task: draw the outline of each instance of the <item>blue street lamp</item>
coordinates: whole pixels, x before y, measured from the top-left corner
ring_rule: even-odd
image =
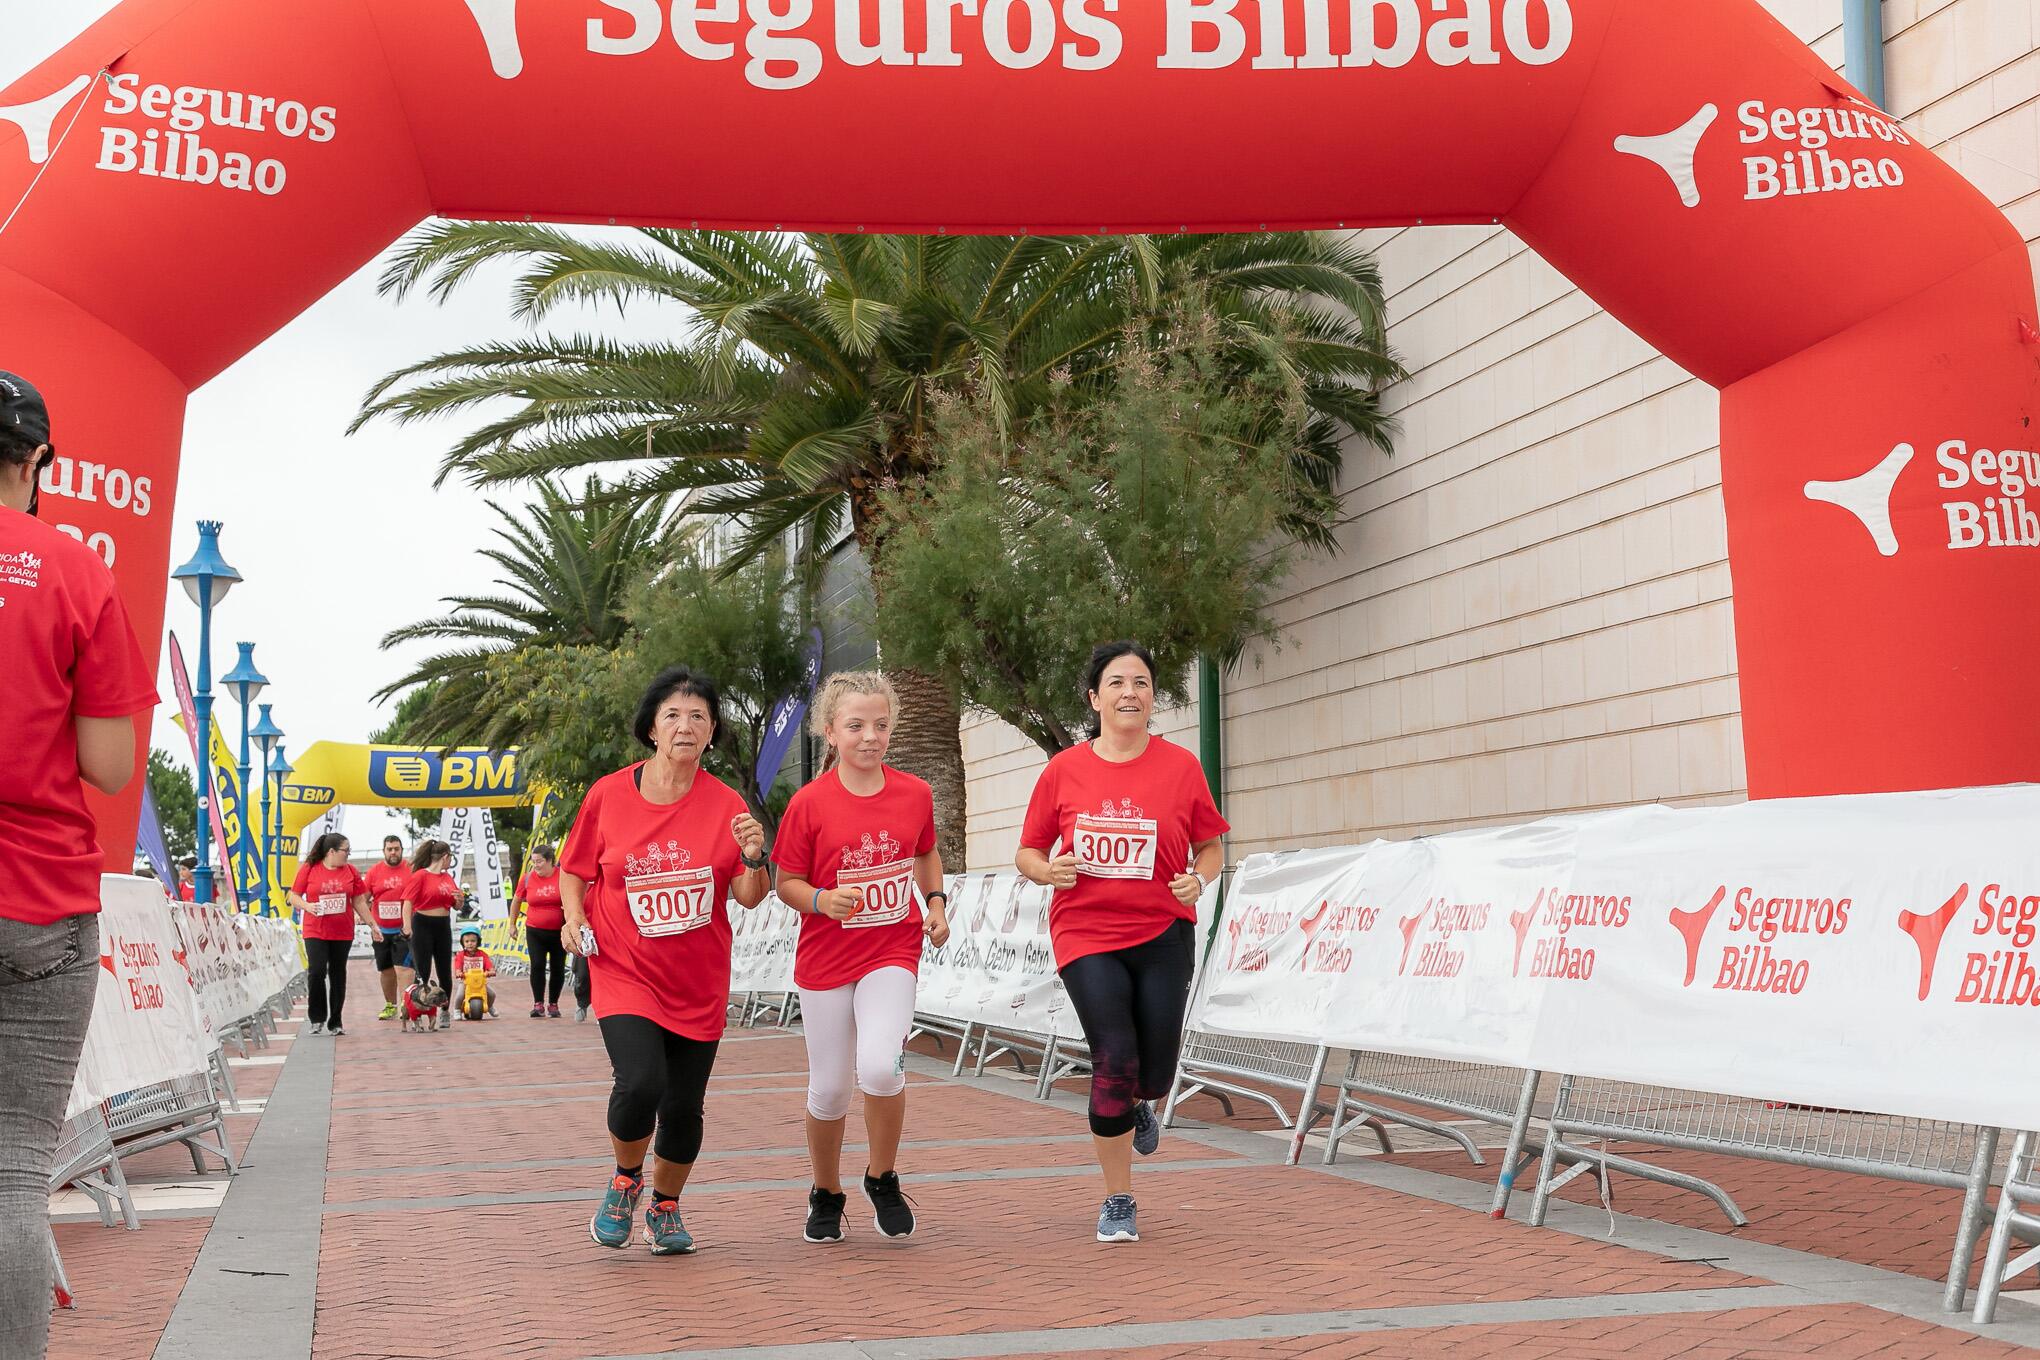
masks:
[[[211,611],[242,576],[222,559],[218,549],[219,521],[198,521],[200,542],[192,559],[172,573],[201,611],[194,741],[199,756],[195,899],[205,905],[214,901],[213,874],[209,861],[210,839],[210,746],[212,719],[210,656]]]
[[[275,800],[271,795],[269,781],[265,774],[259,805],[246,782],[246,772],[244,767],[244,788],[249,798],[250,825],[258,829],[253,833],[255,844],[259,847],[258,858],[257,912],[266,911],[270,893],[269,838],[269,816]],[[285,733],[274,721],[269,702],[260,705],[258,721],[248,734],[257,745],[266,771],[273,752],[280,753],[280,743]]]
[[[239,654],[237,664],[221,681],[223,689],[237,701],[240,709],[241,735],[237,768],[241,798],[241,852],[255,859],[257,838],[253,822],[254,790],[250,783],[250,705],[267,686],[267,679],[256,668],[253,661],[254,642],[238,642]]]
[[[265,815],[266,835],[265,859],[269,874],[280,875],[281,867],[279,846],[281,822],[281,792],[284,781],[292,774],[294,768],[286,758],[284,749],[279,739],[268,765],[271,786]]]

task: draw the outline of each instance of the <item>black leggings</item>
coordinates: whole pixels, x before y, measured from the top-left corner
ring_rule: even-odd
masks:
[[[1059,970],[1091,1049],[1093,1072],[1089,1105],[1089,1128],[1100,1137],[1119,1137],[1132,1131],[1136,1102],[1164,1098],[1174,1081],[1193,970],[1195,933],[1191,922],[1179,920],[1157,937],[1134,947],[1082,957]]]
[[[540,928],[526,924],[526,934],[533,1004],[547,1003],[557,1005],[565,983],[566,957],[561,940],[561,930]]]
[[[580,955],[570,955],[569,966],[572,971],[572,983],[577,1004],[581,1008],[590,1008],[592,1001],[592,982],[591,971],[585,958]]]
[[[608,1105],[608,1131],[618,1140],[632,1143],[655,1133],[653,1151],[662,1162],[689,1166],[697,1159],[702,1144],[705,1094],[719,1042],[692,1040],[668,1031],[648,1018],[614,1014],[599,1021],[615,1079]]]
[[[341,1024],[346,991],[347,965],[353,940],[330,940],[306,938],[303,942],[307,965],[307,1018],[311,1024]]]
[[[440,984],[451,998],[455,993],[451,973],[452,947],[452,925],[450,916],[433,916],[415,912],[412,921],[411,959],[416,981],[422,983],[430,980],[435,961]]]

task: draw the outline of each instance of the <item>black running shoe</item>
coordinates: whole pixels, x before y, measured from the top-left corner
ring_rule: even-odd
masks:
[[[827,1244],[843,1241],[842,1221],[847,1199],[844,1193],[826,1191],[817,1186],[810,1189],[809,1210],[804,1231],[804,1239],[810,1243]]]
[[[864,1191],[874,1206],[876,1227],[886,1237],[899,1238],[911,1235],[915,1228],[915,1217],[900,1186],[897,1171],[889,1171],[882,1176],[874,1177],[867,1172],[863,1179]]]

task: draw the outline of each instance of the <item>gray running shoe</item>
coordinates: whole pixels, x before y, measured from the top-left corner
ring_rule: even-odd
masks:
[[[643,1238],[651,1246],[653,1255],[690,1254],[695,1250],[694,1240],[684,1227],[676,1200],[665,1199],[656,1201],[647,1212]]]
[[[613,1179],[590,1223],[590,1237],[599,1245],[620,1249],[629,1243],[636,1206],[644,1188],[644,1180],[617,1174]]]
[[[1101,1242],[1136,1242],[1140,1240],[1136,1225],[1136,1204],[1134,1198],[1126,1193],[1108,1196],[1103,1204],[1097,1227],[1097,1240]]]
[[[323,1032],[323,1022],[309,1022],[303,1031],[306,1036],[320,1036]]]
[[[589,1015],[589,1008],[586,1006],[577,1006],[576,1011],[576,1018],[577,1022],[585,1022]]]
[[[1162,1132],[1161,1125],[1150,1101],[1142,1100],[1134,1108],[1133,1148],[1141,1156],[1151,1155],[1157,1150]]]

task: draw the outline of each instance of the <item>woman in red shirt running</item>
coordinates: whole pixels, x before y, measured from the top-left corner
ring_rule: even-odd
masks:
[[[645,1179],[645,1152],[656,1152],[644,1236],[655,1255],[682,1254],[695,1250],[676,1203],[701,1149],[706,1087],[727,1017],[732,943],[728,902],[754,908],[769,891],[764,831],[739,794],[700,767],[720,727],[719,695],[713,681],[682,666],[659,673],[640,699],[632,731],[651,756],[595,782],[581,805],[559,864],[566,948],[585,955],[594,980],[594,1006],[615,1077],[606,1115],[616,1171],[588,1230],[595,1243],[616,1249],[628,1245]]]
[[[558,866],[552,846],[543,844],[532,847],[529,868],[514,890],[510,929],[513,937],[521,915],[525,925],[533,1002],[531,1017],[560,1018],[559,999],[565,983],[566,956],[560,935],[564,922]]]
[[[448,871],[452,860],[451,846],[444,841],[429,838],[418,845],[411,858],[413,872],[402,893],[403,933],[411,939],[410,958],[417,982],[430,982],[436,965],[440,985],[450,1001],[440,1009],[437,1029],[444,1031],[451,1023],[452,1001],[457,995],[451,965],[453,949],[451,914],[462,898],[460,887]]]
[[[1050,929],[1057,965],[1093,1055],[1089,1121],[1107,1192],[1096,1230],[1099,1241],[1138,1241],[1130,1154],[1154,1152],[1161,1133],[1151,1102],[1165,1095],[1173,1082],[1194,963],[1196,904],[1224,864],[1220,838],[1230,827],[1218,811],[1196,757],[1147,730],[1155,702],[1153,658],[1139,645],[1121,640],[1095,648],[1088,670],[1087,698],[1095,713],[1090,739],[1052,757],[1036,785],[1025,818],[1015,867],[1032,882],[1054,886]]]
[[[774,850],[780,898],[804,914],[795,960],[810,1067],[806,1129],[814,1176],[803,1237],[814,1243],[841,1242],[845,1197],[840,1180],[840,1155],[853,1084],[861,1090],[870,1155],[862,1183],[882,1236],[907,1237],[916,1225],[894,1168],[906,1107],[903,1049],[914,1016],[918,968],[924,934],[939,948],[949,937],[930,787],[921,779],[885,765],[896,704],[893,687],[876,671],[831,675],[814,702],[812,731],[829,744],[834,766],[796,792],[781,823]]]
[[[287,900],[300,912],[308,973],[307,1034],[344,1035],[342,1016],[346,991],[346,970],[357,919],[376,932],[367,884],[349,862],[349,841],[337,832],[319,836],[295,877]]]

